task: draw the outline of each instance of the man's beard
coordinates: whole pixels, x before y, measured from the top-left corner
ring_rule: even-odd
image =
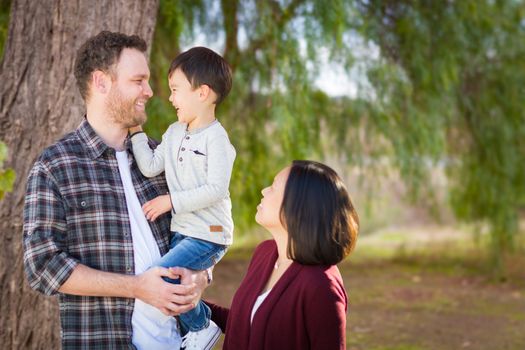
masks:
[[[106,102],[106,106],[110,120],[117,124],[121,125],[125,128],[129,128],[135,126],[144,124],[147,118],[145,111],[138,111],[136,108],[136,103],[137,99],[125,99],[121,94],[118,88],[112,87],[110,93]]]

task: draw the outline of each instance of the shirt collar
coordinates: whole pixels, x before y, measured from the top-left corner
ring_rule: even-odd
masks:
[[[186,129],[188,134],[196,134],[201,132],[215,125],[216,124],[220,124],[218,120],[216,118],[214,121],[207,125],[203,127],[191,130],[187,130],[187,123],[186,125]]]
[[[87,151],[91,159],[94,159],[99,157],[109,148],[91,126],[84,115],[84,119],[79,126],[76,131],[78,137]]]
[[[101,156],[106,150],[110,149],[114,152],[115,150],[109,147],[95,131],[92,127],[87,120],[86,116],[84,116],[84,119],[79,126],[76,131],[77,135],[82,142],[89,155],[91,159],[95,159]],[[131,154],[132,144],[128,135],[124,141],[124,148]]]

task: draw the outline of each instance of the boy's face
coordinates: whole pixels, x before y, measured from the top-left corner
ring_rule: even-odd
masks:
[[[199,98],[200,90],[199,88],[193,89],[185,74],[180,69],[176,69],[171,75],[168,80],[171,93],[169,100],[177,111],[177,115],[180,122],[189,124],[194,121],[198,113],[197,113],[202,103],[201,99]]]

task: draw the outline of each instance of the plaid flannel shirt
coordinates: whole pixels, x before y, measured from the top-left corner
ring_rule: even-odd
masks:
[[[55,144],[45,150],[35,163],[29,175],[24,210],[24,234],[23,239],[25,271],[31,288],[47,295],[58,295],[60,313],[62,345],[64,349],[132,349],[132,316],[134,299],[111,297],[93,297],[62,294],[57,291],[79,263],[99,270],[130,275],[134,275],[134,255],[130,224],[124,190],[121,180],[114,149],[108,147],[95,132],[85,119],[75,132],[69,134]],[[130,154],[130,169],[135,190],[141,204],[167,192],[164,175],[148,179],[141,174],[135,161]],[[169,232],[170,214],[166,214],[150,224],[155,239],[163,256],[169,248]]]

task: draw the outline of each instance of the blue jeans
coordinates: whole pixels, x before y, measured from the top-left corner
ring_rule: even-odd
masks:
[[[182,267],[194,270],[204,270],[216,264],[224,255],[227,249],[227,246],[222,245],[183,235],[174,231],[170,244],[170,250],[154,265],[165,267]],[[183,332],[192,331],[197,331],[208,327],[211,316],[211,311],[209,307],[200,300],[195,308],[179,316],[179,322]],[[170,283],[179,284],[181,279],[171,279],[163,276],[163,279]]]

